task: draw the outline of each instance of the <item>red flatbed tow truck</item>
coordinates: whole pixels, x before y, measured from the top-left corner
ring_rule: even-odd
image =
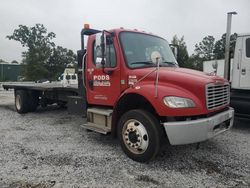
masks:
[[[166,141],[173,145],[199,143],[229,130],[233,126],[234,110],[229,107],[230,87],[228,81],[222,78],[197,71],[179,67],[167,41],[158,36],[133,30],[117,29],[106,31],[91,29],[87,25],[81,32],[81,48],[78,52],[78,88],[66,88],[32,84],[33,85],[2,85],[6,89],[14,88],[16,109],[20,114],[35,110],[37,106],[47,101],[52,102],[67,102],[68,110],[76,112],[87,116],[87,123],[82,126],[87,129],[105,134],[111,133],[119,138],[122,149],[131,159],[141,162],[152,160],[158,153],[162,143]],[[85,49],[84,38],[89,38]]]

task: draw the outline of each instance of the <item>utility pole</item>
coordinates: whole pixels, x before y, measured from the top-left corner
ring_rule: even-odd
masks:
[[[227,23],[226,34],[226,38],[225,55],[225,59],[224,74],[224,78],[228,80],[231,78],[228,78],[229,68],[230,56],[229,58],[230,52],[230,41],[231,29],[232,15],[236,15],[238,13],[236,12],[228,12],[227,15]]]

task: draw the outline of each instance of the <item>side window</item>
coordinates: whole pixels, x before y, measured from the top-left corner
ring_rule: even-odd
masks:
[[[107,47],[106,56],[106,60],[105,67],[112,67],[110,68],[116,67],[117,62],[116,59],[116,54],[114,45],[112,41],[113,40],[111,40],[107,38],[106,49]],[[93,64],[96,64],[96,55],[95,44],[95,40],[93,43]]]
[[[247,38],[246,41],[246,57],[250,58],[250,38]]]
[[[76,80],[76,75],[72,75],[72,80]]]
[[[70,75],[66,75],[66,80],[70,80]]]

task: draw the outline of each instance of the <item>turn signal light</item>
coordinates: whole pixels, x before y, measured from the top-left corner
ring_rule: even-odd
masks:
[[[88,24],[84,24],[84,29],[89,29],[90,27],[90,25]]]

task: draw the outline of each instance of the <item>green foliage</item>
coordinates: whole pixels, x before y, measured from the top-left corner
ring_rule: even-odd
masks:
[[[36,80],[44,78],[51,79],[55,78],[55,74],[62,73],[63,69],[65,68],[67,64],[72,63],[75,58],[75,54],[70,50],[60,47],[56,47],[55,43],[52,40],[57,36],[52,32],[47,32],[47,29],[41,24],[37,24],[33,27],[28,27],[23,25],[19,25],[19,28],[14,30],[13,34],[6,37],[10,40],[15,40],[21,43],[23,47],[27,47],[27,51],[22,54],[23,58],[22,63],[24,64],[22,73],[26,80]],[[61,55],[64,57],[59,57]],[[64,62],[59,62],[62,60]],[[62,65],[64,66],[62,69]]]
[[[203,65],[202,66],[203,59],[201,58],[197,55],[192,54],[189,58],[188,60],[188,64],[191,66],[187,68],[189,68],[202,71]]]
[[[180,67],[188,68],[193,69],[202,70],[202,67],[199,60],[198,55],[193,55],[189,57],[187,50],[187,48],[186,44],[184,40],[184,36],[183,35],[180,39],[175,35],[172,40],[171,43],[173,46],[178,46],[177,61]],[[203,49],[203,47],[200,48]]]
[[[202,70],[203,65],[202,65],[204,61],[212,60],[217,59],[224,59],[225,55],[225,42],[226,34],[223,34],[221,38],[217,41],[215,43],[215,38],[212,36],[207,36],[202,39],[202,41],[195,45],[195,47],[194,54],[191,55],[189,59],[189,65],[190,63],[193,67],[194,68],[198,70]],[[237,35],[235,32],[234,34],[230,36],[230,52],[233,52],[234,50]],[[234,54],[232,53],[231,53],[232,55]]]
[[[214,54],[213,53],[215,42],[215,38],[212,36],[208,36],[204,37],[202,41],[199,43],[195,45],[195,55],[204,60],[210,60],[214,58]]]
[[[184,40],[184,36],[182,36],[179,40],[178,37],[175,35],[172,40],[171,43],[173,46],[177,46],[178,47],[177,60],[178,63],[180,67],[189,67],[188,62],[189,54],[188,56],[187,48],[186,44]]]
[[[226,38],[226,34],[227,33],[223,34],[220,40],[216,41],[214,48],[214,49],[213,53],[214,52],[216,60],[217,59],[224,59],[225,57],[225,48]],[[237,37],[237,34],[235,33],[230,36],[230,54],[232,54],[231,58],[232,57],[233,58],[235,45]]]
[[[14,60],[10,63],[13,64],[18,64],[18,61]]]
[[[211,60],[214,59],[214,52],[213,54],[215,43],[215,38],[212,36],[208,35],[202,39],[202,41],[195,45],[195,47],[194,54],[191,55],[189,59],[189,64],[192,65],[192,68],[202,71],[202,65],[203,61]]]
[[[52,53],[46,65],[47,69],[50,70],[50,78],[55,79],[57,79],[61,74],[65,68],[66,67],[70,65],[72,65],[74,66],[76,58],[76,56],[72,50],[69,50],[60,46],[55,47],[57,48],[53,48]]]
[[[28,27],[23,25],[19,25],[19,29],[15,29],[13,34],[9,36],[6,37],[11,40],[12,39],[18,41],[24,46],[28,47],[30,49],[35,49],[39,46],[40,47],[45,47],[49,45],[54,46],[54,43],[50,41],[57,36],[52,32],[51,32],[47,34],[47,29],[42,25],[44,24],[37,24],[33,27],[29,28]]]

